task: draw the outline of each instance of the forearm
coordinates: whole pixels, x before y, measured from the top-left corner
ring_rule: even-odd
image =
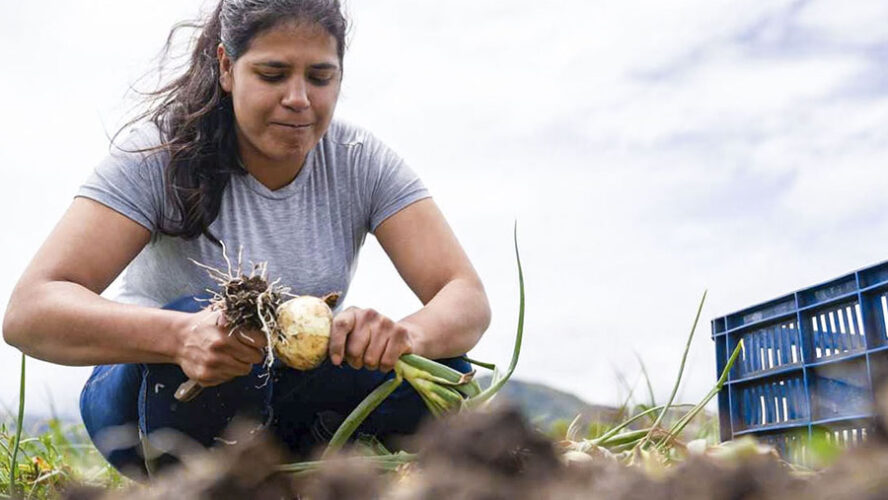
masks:
[[[5,340],[32,357],[66,365],[88,365],[139,362],[174,363],[178,346],[175,334],[186,313],[117,303],[103,298],[84,287],[71,282],[53,281],[14,291],[4,318],[3,333]]]
[[[413,333],[413,352],[431,359],[440,359],[458,356],[466,353],[475,345],[489,325],[491,316],[488,300],[481,283],[477,280],[463,279],[454,279],[444,286],[422,309],[402,319],[401,323],[410,326]]]

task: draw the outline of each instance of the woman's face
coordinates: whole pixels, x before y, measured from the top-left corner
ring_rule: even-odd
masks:
[[[331,121],[340,89],[341,75],[336,39],[319,25],[297,22],[285,22],[254,37],[245,52],[233,63],[220,45],[218,52],[221,73],[219,82],[225,91],[231,94],[236,121],[236,130],[241,158],[253,174],[255,170],[267,171],[264,176],[289,182],[302,165],[308,151],[318,143]]]

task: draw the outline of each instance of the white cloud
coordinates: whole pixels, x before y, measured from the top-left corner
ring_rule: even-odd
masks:
[[[798,19],[800,27],[812,30],[832,43],[843,44],[859,44],[863,45],[884,43],[886,36],[885,27],[888,22],[888,4],[881,2],[854,1],[850,2],[826,1],[809,2],[801,10]]]

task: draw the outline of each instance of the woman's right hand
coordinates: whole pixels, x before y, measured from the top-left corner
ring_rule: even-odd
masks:
[[[265,334],[256,330],[238,330],[229,334],[230,327],[226,325],[221,311],[206,309],[196,313],[189,313],[178,332],[180,340],[176,362],[190,379],[205,387],[215,386],[237,377],[249,374],[253,364],[261,363],[265,358],[264,348],[267,344]]]

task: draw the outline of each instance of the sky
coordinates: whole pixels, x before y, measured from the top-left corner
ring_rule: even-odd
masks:
[[[709,320],[888,259],[888,197],[888,8],[884,1],[564,0],[555,3],[520,0],[352,0],[346,5],[352,23],[337,116],[369,129],[406,159],[429,187],[484,282],[494,314],[491,326],[471,355],[506,366],[517,324],[518,288],[511,230],[516,220],[527,291],[525,340],[515,377],[546,383],[595,403],[618,404],[628,392],[620,377],[641,392],[639,358],[644,362],[659,400],[668,397],[700,296],[709,290],[702,318],[690,350],[681,397],[689,402],[704,396],[717,377]],[[108,151],[108,138],[134,109],[132,88],[151,89],[158,53],[172,24],[208,11],[210,2],[174,0],[119,2],[107,0],[20,2],[1,0],[0,46],[7,47],[0,75],[0,206],[3,239],[0,255],[8,270],[0,276],[0,303],[5,304],[22,271],[69,204],[77,188]],[[405,316],[420,306],[375,241],[368,239],[346,304],[374,308],[394,318]],[[76,415],[78,393],[90,370],[28,360],[28,412]],[[19,353],[0,344],[0,403],[11,408],[17,401]]]

